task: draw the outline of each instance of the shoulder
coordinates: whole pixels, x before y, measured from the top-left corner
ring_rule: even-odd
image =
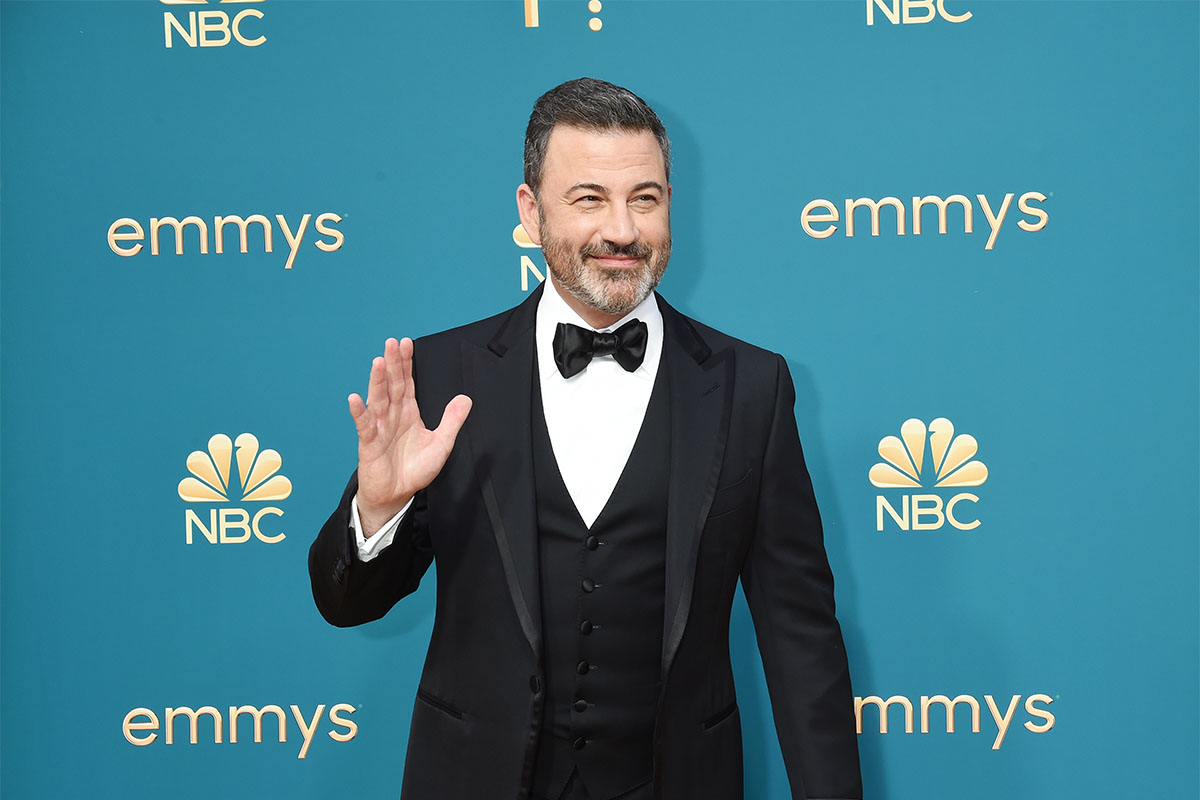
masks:
[[[676,310],[663,301],[661,305],[666,329],[679,331],[682,338],[692,337],[697,343],[711,351],[709,358],[732,355],[737,373],[768,377],[774,380],[781,369],[786,372],[786,363],[783,357],[779,354],[736,337],[705,324]]]

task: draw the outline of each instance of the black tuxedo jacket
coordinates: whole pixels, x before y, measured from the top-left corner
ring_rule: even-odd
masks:
[[[795,424],[793,385],[783,358],[722,334],[681,315],[658,297],[664,320],[663,362],[672,405],[663,653],[655,736],[655,792],[659,800],[737,800],[743,797],[741,733],[728,647],[731,604],[739,576],[752,613],[793,798],[861,798],[861,785],[849,676],[819,517]],[[440,476],[416,497],[392,545],[370,562],[358,562],[348,512],[358,481],[352,476],[339,505],[310,549],[309,564],[314,597],[321,614],[335,626],[357,625],[382,617],[399,599],[414,591],[432,561],[438,565],[435,624],[416,699],[402,789],[403,800],[515,800],[529,794],[545,696],[530,417],[535,346],[534,325],[540,289],[514,310],[416,342],[413,377],[419,405],[432,425],[449,399],[460,392],[473,398],[473,409]]]

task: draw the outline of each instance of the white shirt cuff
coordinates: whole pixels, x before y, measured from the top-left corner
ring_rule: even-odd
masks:
[[[392,543],[401,522],[412,504],[412,499],[376,533],[368,539],[364,537],[357,504],[357,494],[352,500],[350,512],[350,524],[355,534],[355,539],[357,546],[358,559],[362,562],[368,562],[373,559]]]

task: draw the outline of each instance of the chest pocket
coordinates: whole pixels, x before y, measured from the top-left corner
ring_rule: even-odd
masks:
[[[753,479],[755,472],[754,468],[750,468],[740,477],[728,484],[717,487],[708,515],[709,520],[734,512],[751,502],[757,483]]]

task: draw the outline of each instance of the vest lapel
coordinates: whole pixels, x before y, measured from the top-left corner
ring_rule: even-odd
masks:
[[[534,330],[535,312],[541,288],[510,312],[486,348],[464,342],[463,364],[466,393],[473,401],[473,409],[464,429],[510,592],[523,631],[534,653],[541,655],[540,596],[537,569],[537,542],[531,430],[529,426],[535,343]]]
[[[671,461],[667,524],[665,605],[662,678],[665,683],[687,621],[690,609],[701,534],[712,501],[722,464],[728,430],[732,393],[733,349],[727,349],[714,354],[686,319],[659,297],[659,304],[664,320],[664,363],[668,370],[671,416]]]

